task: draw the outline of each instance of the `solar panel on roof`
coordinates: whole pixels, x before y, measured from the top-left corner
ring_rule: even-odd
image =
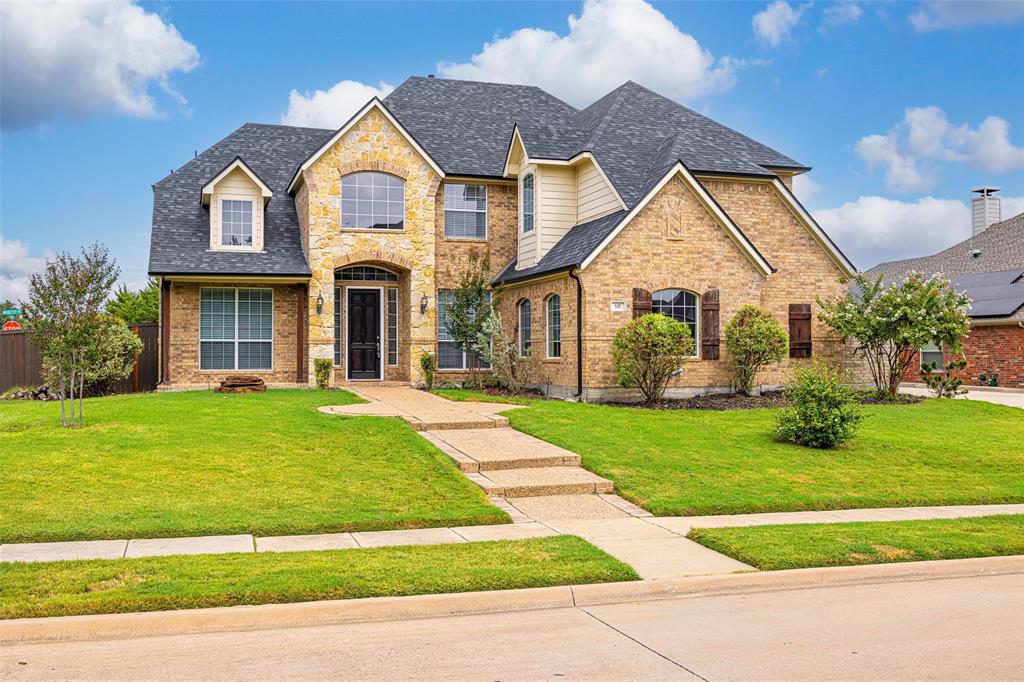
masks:
[[[969,317],[995,317],[1012,315],[1015,311],[1024,306],[1024,282],[1020,283],[991,286],[978,286],[961,289],[972,299],[972,306],[969,312]]]

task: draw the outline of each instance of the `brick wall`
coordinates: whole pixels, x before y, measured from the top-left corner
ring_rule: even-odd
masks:
[[[203,387],[217,384],[229,374],[252,374],[260,376],[269,384],[294,384],[297,380],[297,319],[301,287],[294,285],[280,285],[274,286],[245,284],[240,287],[269,288],[273,289],[273,338],[274,344],[273,371],[261,372],[249,370],[227,371],[204,371],[199,369],[199,325],[200,289],[204,287],[225,287],[224,283],[191,283],[172,282],[170,296],[170,330],[169,347],[170,355],[169,372],[170,388]]]
[[[1009,325],[974,326],[964,341],[963,350],[968,363],[965,369],[960,375],[966,385],[976,386],[981,385],[980,376],[996,375],[999,387],[1024,388],[1024,330],[1015,324]],[[921,382],[919,353],[915,353],[914,358],[904,377],[904,381]],[[945,354],[947,358],[951,356],[947,350]],[[989,385],[987,380],[984,385]]]

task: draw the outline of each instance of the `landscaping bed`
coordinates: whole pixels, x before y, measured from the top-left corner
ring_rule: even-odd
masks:
[[[327,551],[181,556],[26,564],[0,563],[0,619],[145,611],[441,593],[540,587],[640,579],[631,568],[577,537],[561,536],[528,540]]]
[[[209,391],[113,396],[86,400],[84,429],[61,429],[56,405],[49,402],[9,402],[0,409],[0,543],[164,537],[249,533],[266,536],[293,534],[507,523],[509,516],[489,503],[483,492],[458,471],[451,460],[398,419],[332,416],[318,413],[317,406],[360,402],[350,392],[295,389],[244,395],[221,395]]]
[[[1024,554],[1024,514],[969,518],[913,521],[763,526],[691,530],[688,537],[705,546],[762,570],[774,570],[800,568],[1014,555]]]

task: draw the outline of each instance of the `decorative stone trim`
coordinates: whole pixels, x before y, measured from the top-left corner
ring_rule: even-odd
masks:
[[[387,173],[401,178],[406,182],[410,175],[410,171],[406,168],[390,162],[374,160],[360,160],[341,164],[338,167],[339,176],[343,177],[352,173],[357,172],[374,171]]]
[[[357,250],[359,251],[350,252],[336,258],[333,262],[334,269],[357,263],[370,261],[383,263],[397,266],[410,271],[414,269],[414,265],[413,260],[392,252],[380,250]]]

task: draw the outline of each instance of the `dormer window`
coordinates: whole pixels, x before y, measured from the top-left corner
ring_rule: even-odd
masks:
[[[522,185],[522,229],[523,233],[530,233],[534,228],[534,178],[533,174],[528,174],[523,178]]]
[[[253,202],[246,200],[232,200],[224,199],[221,203],[221,245],[226,246],[232,246],[251,247],[253,240]]]

